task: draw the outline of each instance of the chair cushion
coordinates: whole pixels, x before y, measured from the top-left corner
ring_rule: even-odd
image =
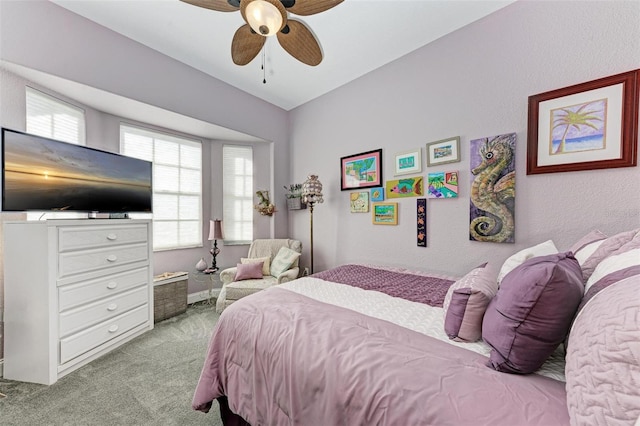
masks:
[[[255,239],[250,246],[247,257],[252,258],[268,257],[272,260],[274,259],[281,247],[286,247],[300,253],[302,252],[301,242],[297,240],[287,239]],[[297,259],[296,261],[293,266],[297,266]],[[266,275],[270,275],[270,271],[269,273]]]
[[[262,275],[270,275],[270,268],[271,258],[268,256],[264,257],[248,258],[241,258],[241,264],[258,263],[262,263]]]
[[[270,274],[274,277],[277,277],[281,274],[288,270],[300,256],[301,254],[293,250],[286,247],[281,247],[271,264]]]
[[[263,276],[263,262],[255,262],[251,263],[247,263],[243,264],[241,263],[237,264],[236,273],[234,281],[240,281],[250,279],[261,279]]]
[[[261,279],[252,279],[234,282],[226,285],[226,300],[230,301],[231,300],[235,301],[277,284],[277,278],[269,276],[265,276]]]

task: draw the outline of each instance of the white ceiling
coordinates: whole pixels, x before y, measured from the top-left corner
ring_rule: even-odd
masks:
[[[261,54],[246,66],[237,66],[231,61],[230,48],[233,34],[244,22],[239,12],[218,12],[198,7],[176,0],[51,0],[52,2],[253,95],[286,110],[290,110],[343,85],[424,45],[512,3],[514,0],[489,1],[481,0],[464,1],[460,0],[348,0],[323,13],[304,17],[293,16],[307,24],[318,38],[325,58],[318,66],[312,67],[299,62],[282,49],[275,38],[269,38],[265,45],[266,85],[262,83]]]

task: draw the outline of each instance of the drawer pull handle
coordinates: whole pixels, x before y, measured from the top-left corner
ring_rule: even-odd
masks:
[[[108,311],[115,311],[117,308],[118,307],[117,304],[113,303],[114,304],[110,304],[107,308]]]
[[[117,282],[110,282],[109,284],[108,282],[107,288],[113,290],[111,289],[115,289],[117,286]]]
[[[117,326],[119,325],[114,325],[110,326],[108,330],[110,332],[108,333],[113,333],[117,332],[119,327]]]
[[[117,235],[112,233],[110,234],[108,234],[107,237],[108,240],[113,241],[117,240]]]
[[[117,256],[112,254],[107,257],[107,261],[109,262],[113,262],[117,261]]]

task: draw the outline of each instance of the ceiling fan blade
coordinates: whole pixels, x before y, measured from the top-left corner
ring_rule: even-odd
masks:
[[[283,48],[296,59],[308,65],[315,66],[321,62],[323,57],[321,49],[317,40],[308,28],[300,21],[289,19],[287,25],[284,29],[277,34],[278,40]],[[286,30],[288,26],[289,31]]]
[[[227,12],[233,12],[239,10],[239,1],[231,0],[231,3],[238,3],[238,6],[234,6],[230,4],[227,0],[180,0],[186,3],[196,6],[216,11]]]
[[[246,24],[238,29],[234,35],[231,47],[231,53],[233,61],[236,65],[245,65],[255,58],[262,48],[265,42],[266,38],[252,31],[250,25]]]
[[[287,8],[288,11],[294,14],[302,16],[306,16],[311,15],[322,12],[334,7],[343,2],[343,0],[296,0],[293,6]]]

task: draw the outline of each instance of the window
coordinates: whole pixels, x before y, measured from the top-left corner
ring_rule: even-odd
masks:
[[[154,250],[164,250],[202,246],[202,147],[201,142],[122,124],[120,130],[121,152],[125,155],[153,162],[153,242]]]
[[[225,237],[225,244],[249,244],[253,239],[253,148],[249,146],[223,145],[223,221]]]
[[[29,87],[26,87],[26,132],[58,140],[81,145],[85,145],[85,115],[84,110]]]

